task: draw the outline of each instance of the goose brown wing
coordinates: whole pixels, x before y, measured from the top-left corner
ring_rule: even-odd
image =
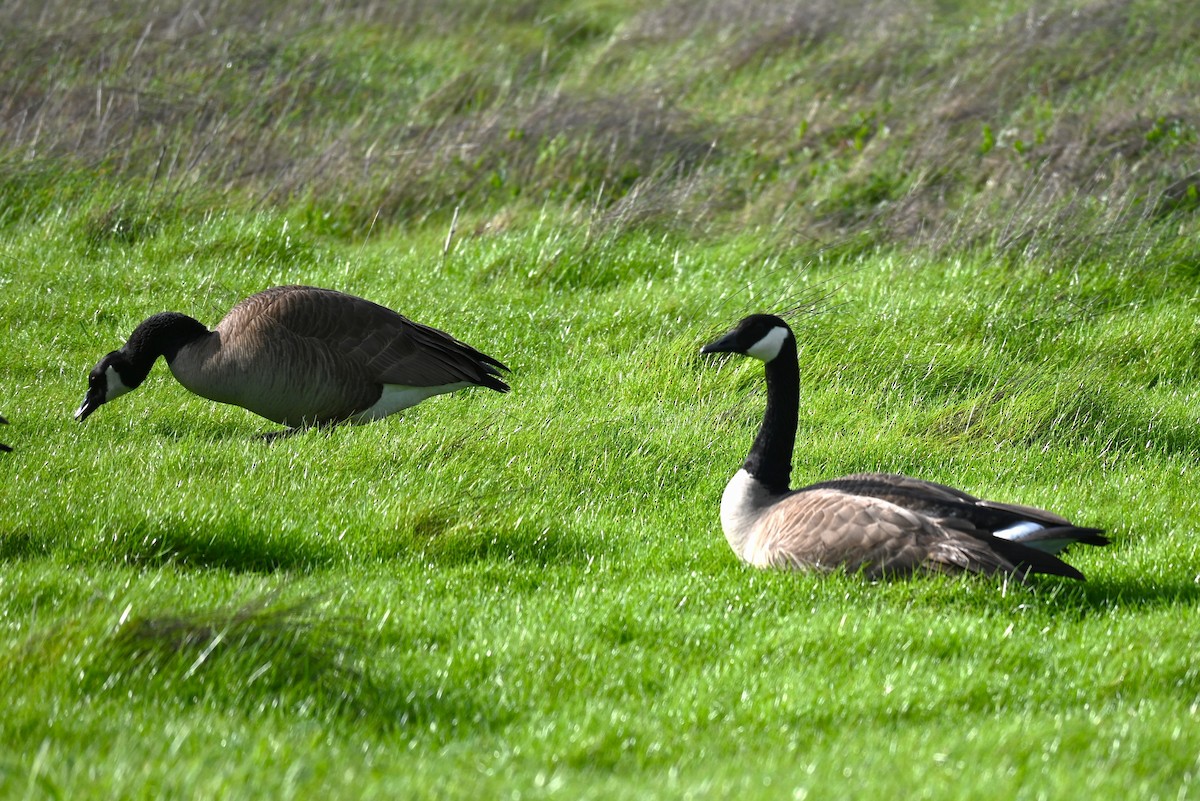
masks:
[[[305,342],[308,348],[338,361],[342,370],[362,374],[375,383],[415,386],[438,386],[462,382],[480,383],[499,389],[508,387],[494,377],[504,365],[440,331],[414,322],[392,310],[367,300],[335,291],[311,287],[287,286],[266,290],[248,298],[233,309],[218,328],[267,329],[280,329]]]
[[[443,332],[405,319],[403,326],[391,326],[378,332],[388,341],[373,341],[364,345],[360,352],[370,356],[369,364],[383,382],[422,386],[434,386],[460,382],[479,384],[505,392],[509,387],[498,378],[500,371],[508,369],[505,365]]]
[[[993,531],[1024,521],[1033,521],[1050,527],[1071,526],[1070,521],[1052,512],[1037,507],[984,500],[951,486],[901,475],[886,473],[860,473],[818,483],[805,488],[831,488],[854,494],[880,498],[920,513],[940,518],[963,518],[971,520],[973,524]]]
[[[874,494],[890,490],[922,494],[946,500],[956,500],[968,502],[978,502],[978,498],[951,486],[895,473],[858,473],[820,482],[811,486],[830,486],[853,487],[853,491],[865,494]]]
[[[831,570],[841,567],[853,573],[861,570],[871,577],[909,574],[919,570],[987,573],[1016,571],[1014,563],[989,546],[989,534],[970,528],[970,524],[961,520],[961,528],[952,527],[880,498],[850,494],[827,486],[794,492],[773,506],[757,523],[755,535],[747,546],[747,560],[778,566]]]

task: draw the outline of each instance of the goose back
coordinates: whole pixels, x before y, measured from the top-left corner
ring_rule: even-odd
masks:
[[[385,387],[401,387],[410,392],[391,395],[395,411],[432,395],[478,384],[505,392],[509,387],[497,377],[504,365],[445,333],[414,322],[392,310],[364,299],[316,287],[288,286],[265,290],[238,303],[208,335],[179,350],[167,363],[175,377],[191,391],[217,401],[239,405],[286,426],[318,425],[346,421],[364,422],[384,415],[363,415],[383,398]]]

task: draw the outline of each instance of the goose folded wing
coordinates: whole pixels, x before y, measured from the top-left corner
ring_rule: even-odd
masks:
[[[387,338],[386,342],[372,342],[384,346],[370,355],[370,368],[385,382],[421,386],[437,386],[459,382],[484,383],[487,375],[496,375],[503,365],[439,330],[408,321],[406,326],[390,326],[377,332],[380,337]]]
[[[409,386],[441,386],[467,381],[476,381],[485,368],[479,366],[479,360],[492,361],[439,330],[414,322],[394,311],[368,300],[324,289],[308,287],[287,287],[264,292],[250,298],[230,313],[227,319],[238,317],[246,330],[260,326],[271,329],[275,338],[282,332],[321,359],[331,356],[341,362],[337,372],[361,375],[378,384],[399,384]]]
[[[1068,520],[1054,513],[1037,507],[984,500],[951,486],[901,475],[885,473],[861,473],[817,483],[810,487],[836,489],[853,494],[880,498],[916,512],[934,517],[964,517],[971,520],[975,525],[992,531],[1026,521],[1031,521],[1050,527],[1073,525]]]
[[[880,498],[851,494],[824,486],[795,492],[776,504],[761,520],[747,556],[758,563],[786,567],[831,570],[841,568],[849,572],[861,571],[870,577],[910,574],[917,571],[990,573],[1013,570],[1014,564],[989,546],[990,535],[974,528],[965,520],[937,521]]]

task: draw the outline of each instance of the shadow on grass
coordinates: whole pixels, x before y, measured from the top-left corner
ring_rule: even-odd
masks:
[[[234,608],[131,616],[109,639],[88,670],[85,681],[93,692],[126,695],[159,704],[166,700],[190,706],[196,704],[239,709],[249,716],[268,712],[327,720],[343,720],[384,732],[411,727],[447,733],[461,723],[487,721],[466,693],[446,693],[435,687],[406,686],[406,677],[393,677],[372,667],[389,664],[375,653],[383,644],[370,641],[373,630],[350,614],[324,615],[313,598],[284,603],[269,595]]]
[[[282,570],[306,571],[325,567],[345,560],[344,553],[334,545],[312,540],[278,536],[274,532],[256,531],[232,521],[199,524],[194,526],[145,521],[134,525],[120,536],[107,538],[95,545],[71,540],[61,535],[44,535],[26,528],[0,533],[0,563],[42,558],[58,553],[68,556],[73,562],[106,563],[135,566],[156,567],[171,565],[186,569],[223,570],[235,573],[266,573]]]
[[[1092,579],[1084,583],[1074,583],[1059,590],[1057,597],[1066,602],[1094,610],[1115,608],[1148,609],[1182,606],[1194,607],[1200,605],[1200,587],[1192,577],[1182,575],[1167,582],[1158,579],[1140,578],[1110,580]]]
[[[234,519],[189,524],[145,521],[134,526],[126,536],[112,544],[114,561],[132,565],[157,567],[167,565],[206,570],[216,569],[239,573],[264,573],[282,570],[312,570],[328,566],[344,560],[344,554],[338,544],[310,537],[286,536]]]
[[[97,541],[73,540],[61,534],[46,535],[24,528],[0,533],[0,563],[62,555],[78,563],[104,563],[131,566],[226,571],[237,574],[320,570],[357,560],[388,562],[414,559],[445,568],[487,563],[539,567],[587,564],[606,547],[597,539],[528,521],[509,528],[481,525],[479,521],[439,512],[426,512],[400,530],[369,526],[356,531],[351,543],[334,537],[285,533],[237,518],[191,522],[151,520],[137,521],[116,536],[106,536]]]
[[[511,527],[494,527],[457,516],[440,512],[426,512],[413,521],[406,544],[425,560],[441,566],[453,567],[476,563],[506,563],[525,566],[578,565],[590,562],[603,546],[593,538],[585,536],[561,526],[550,526],[537,521],[519,521]]]
[[[10,562],[37,558],[49,555],[54,549],[54,544],[47,538],[27,529],[16,529],[0,533],[0,562]]]
[[[1031,576],[1026,584],[1010,577],[963,573],[955,574],[920,575],[909,578],[868,580],[859,575],[836,572],[826,575],[771,571],[756,572],[748,579],[738,577],[747,569],[741,564],[722,564],[713,577],[737,583],[753,582],[752,609],[783,616],[832,605],[868,605],[888,609],[904,609],[921,614],[939,615],[952,610],[958,614],[1010,614],[1014,609],[1030,607],[1065,618],[1105,614],[1117,611],[1147,611],[1200,606],[1200,586],[1193,579],[1194,571],[1181,571],[1176,575],[1142,575],[1109,577],[1099,572],[1095,566],[1084,567],[1090,578],[1083,582],[1055,576]]]
[[[288,438],[309,435],[331,436],[333,429],[299,430],[286,428],[246,411],[245,423],[231,424],[212,414],[201,416],[203,412],[197,410],[196,415],[156,421],[150,429],[157,438],[174,442],[221,443],[240,443],[267,448],[275,443]]]

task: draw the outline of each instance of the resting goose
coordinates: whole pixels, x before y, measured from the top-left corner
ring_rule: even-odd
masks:
[[[1033,507],[983,500],[949,486],[900,475],[876,473],[850,475],[792,490],[789,486],[799,404],[799,370],[795,337],[786,322],[775,315],[749,315],[727,334],[702,348],[702,353],[738,353],[764,361],[768,394],[763,422],[744,464],[727,485],[720,504],[721,525],[729,544],[742,560],[757,567],[778,567],[822,571],[862,572],[866,577],[905,576],[918,572],[1010,574],[1022,579],[1033,572],[1083,579],[1083,575],[1055,555],[1075,542],[1099,546],[1108,544],[1101,529],[1078,527],[1057,514]]]
[[[238,303],[211,331],[192,317],[170,311],[154,315],[139,324],[121,349],[109,353],[91,370],[87,395],[74,417],[82,422],[103,404],[140,386],[159,356],[163,356],[176,379],[191,392],[214,401],[236,405],[293,429],[346,422],[363,423],[378,420],[433,396],[476,385],[507,392],[510,387],[498,377],[505,365],[439,330],[412,321],[394,311],[361,298],[331,290],[302,286],[281,286],[259,292]]]
[[[11,452],[12,448],[6,444],[0,443],[0,452]],[[3,416],[0,416],[0,425],[5,425],[9,423]]]

